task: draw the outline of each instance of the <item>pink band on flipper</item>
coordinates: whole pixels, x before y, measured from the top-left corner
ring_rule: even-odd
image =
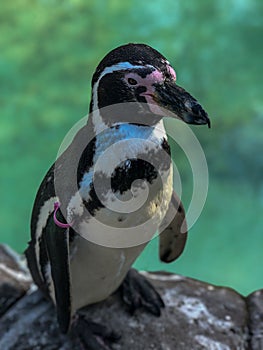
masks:
[[[54,209],[53,218],[56,225],[62,228],[68,228],[74,223],[67,224],[69,223],[63,223],[59,221],[56,217],[56,214],[59,208],[60,208],[60,204],[59,202],[55,202],[54,205]]]

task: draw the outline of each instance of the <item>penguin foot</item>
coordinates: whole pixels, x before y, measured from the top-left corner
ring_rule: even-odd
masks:
[[[71,332],[73,336],[78,338],[83,346],[84,350],[112,350],[111,344],[119,340],[121,336],[115,332],[109,329],[105,326],[94,322],[90,320],[83,314],[79,313],[76,320],[73,322]]]
[[[145,277],[140,274],[134,269],[130,269],[121,286],[122,299],[128,307],[131,314],[135,313],[135,310],[139,308],[143,308],[152,314],[156,316],[161,316],[161,310],[165,305],[160,295],[148,281]]]

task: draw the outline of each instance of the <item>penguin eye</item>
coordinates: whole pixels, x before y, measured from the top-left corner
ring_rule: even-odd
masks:
[[[137,85],[137,81],[136,80],[132,78],[128,78],[128,80],[127,80],[130,85]]]

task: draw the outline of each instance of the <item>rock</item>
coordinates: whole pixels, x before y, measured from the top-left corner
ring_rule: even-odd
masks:
[[[263,291],[258,291],[246,298],[231,289],[213,286],[206,283],[180,276],[163,272],[155,273],[143,273],[160,292],[165,302],[166,306],[159,318],[148,314],[139,309],[132,317],[124,307],[118,292],[111,296],[106,301],[84,308],[83,312],[96,322],[104,324],[122,334],[122,338],[113,345],[113,349],[118,350],[206,350],[263,350]],[[10,307],[0,319],[0,349],[11,350],[72,350],[81,349],[78,339],[72,339],[67,335],[62,335],[59,331],[56,319],[54,306],[42,296],[41,292],[37,290],[26,294]],[[19,291],[20,285],[14,284]],[[19,265],[13,269],[21,269]],[[26,286],[30,287],[30,283]]]
[[[24,295],[32,284],[32,280],[30,276],[28,271],[23,263],[20,256],[5,245],[1,244],[0,247],[0,316],[5,313],[8,308],[12,305],[20,298]]]
[[[263,290],[259,290],[251,294],[247,297],[247,301],[249,314],[249,327],[251,336],[250,341],[251,350],[262,350],[263,348]]]

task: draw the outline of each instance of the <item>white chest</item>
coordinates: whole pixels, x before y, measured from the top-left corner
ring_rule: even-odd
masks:
[[[130,267],[148,242],[152,239],[167,211],[172,193],[172,168],[171,163],[168,168],[160,169],[160,177],[151,182],[135,183],[131,190],[122,192],[118,191],[114,193],[111,189],[111,182],[103,184],[110,187],[103,191],[103,207],[95,211],[94,215],[85,215],[85,209],[79,207],[81,202],[77,200],[71,202],[73,207],[69,208],[70,217],[79,217],[77,231],[80,235],[74,245],[71,258],[72,301],[75,309],[104,299],[117,289],[123,280]],[[90,195],[90,187],[94,180],[94,174],[98,173],[103,175],[105,179],[110,179],[116,168],[128,159],[138,159],[143,153],[149,163],[156,162],[154,155],[162,151],[162,142],[166,137],[162,123],[157,129],[143,128],[135,126],[119,127],[113,134],[111,129],[98,137],[96,143],[97,147],[93,168],[83,177],[80,195],[87,201],[91,200]]]

